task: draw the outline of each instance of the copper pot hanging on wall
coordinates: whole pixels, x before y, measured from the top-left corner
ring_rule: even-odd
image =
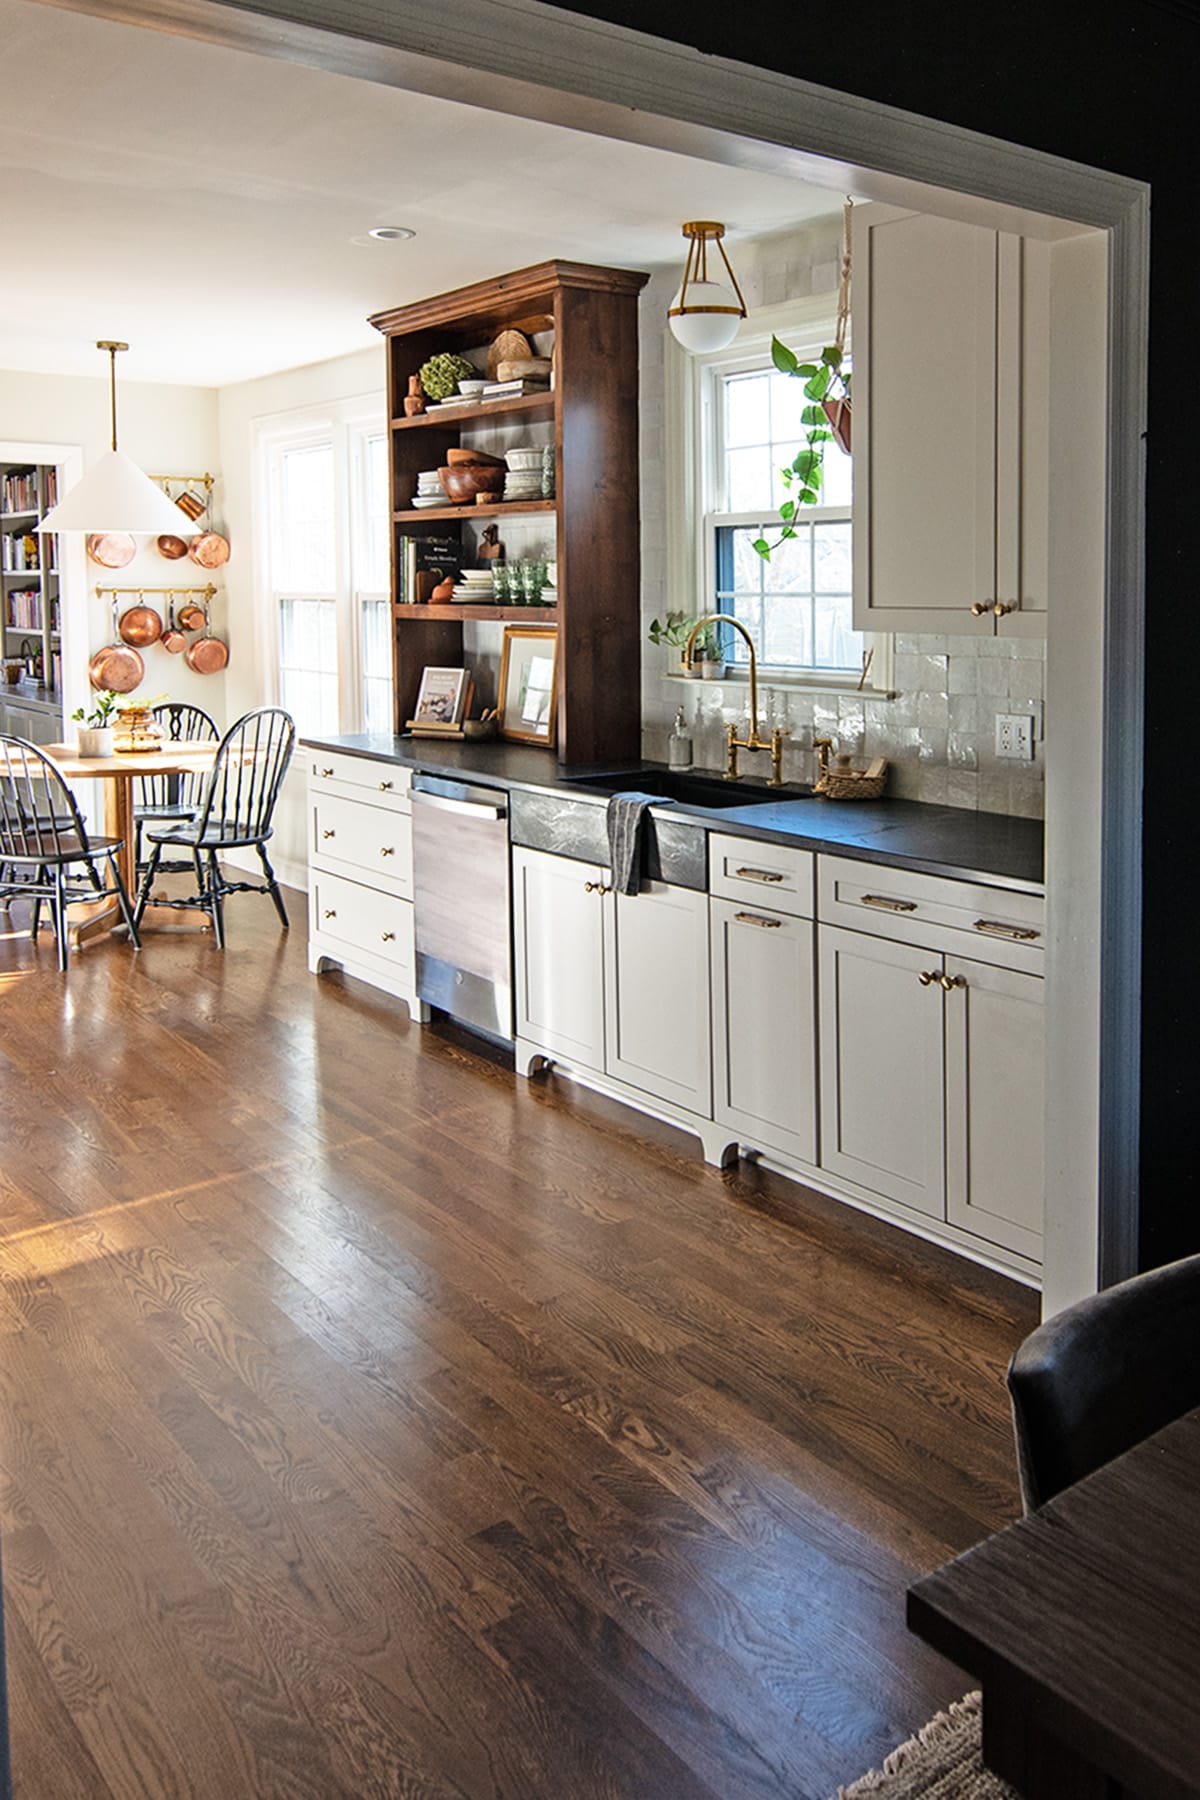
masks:
[[[162,637],[163,623],[160,615],[153,607],[140,603],[122,612],[118,624],[118,634],[124,643],[140,649],[152,645]]]
[[[110,644],[94,653],[88,665],[89,682],[96,691],[130,692],[138,686],[144,677],[145,669],[144,661],[137,649],[123,644]]]

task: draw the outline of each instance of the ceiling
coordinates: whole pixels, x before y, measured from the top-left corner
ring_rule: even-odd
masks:
[[[222,385],[377,344],[367,314],[551,257],[644,269],[683,265],[682,219],[724,219],[731,244],[838,212],[842,196],[834,191],[337,75],[22,0],[0,0],[5,85],[0,120],[0,180],[5,198],[0,360],[7,369],[100,376],[107,372],[95,340],[117,336],[132,345],[121,366],[122,379]],[[418,235],[404,244],[354,242],[380,223],[409,226]]]

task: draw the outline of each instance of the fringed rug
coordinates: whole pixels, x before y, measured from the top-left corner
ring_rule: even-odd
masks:
[[[839,1789],[835,1800],[1020,1800],[1015,1789],[983,1768],[981,1756],[981,1696],[977,1690],[934,1717],[915,1735],[889,1754],[881,1769],[871,1771],[850,1786]]]

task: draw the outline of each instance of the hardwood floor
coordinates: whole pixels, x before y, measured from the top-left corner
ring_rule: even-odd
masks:
[[[747,1165],[720,1174],[701,1163],[694,1140],[563,1083],[526,1084],[448,1025],[419,1031],[399,1003],[304,969],[303,900],[293,893],[287,938],[262,898],[232,900],[225,955],[206,937],[157,934],[136,958],[120,941],[87,949],[59,977],[50,939],[0,938],[0,1205],[0,1510],[16,1796],[35,1800],[822,1800],[970,1684],[904,1631],[905,1583],[1016,1515],[1019,1506],[1002,1367],[1037,1315],[1027,1291]]]

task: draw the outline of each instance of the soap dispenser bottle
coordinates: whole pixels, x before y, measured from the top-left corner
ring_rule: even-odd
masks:
[[[677,713],[673,730],[668,741],[668,765],[674,769],[689,769],[692,764],[692,739],[687,730],[684,709],[680,706]]]

